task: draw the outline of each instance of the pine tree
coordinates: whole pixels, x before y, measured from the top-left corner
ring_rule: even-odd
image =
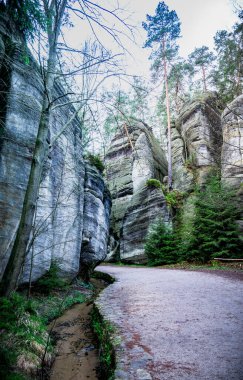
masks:
[[[160,67],[162,63],[164,77],[166,100],[167,117],[168,139],[168,188],[172,190],[172,165],[171,142],[171,128],[170,103],[168,87],[168,62],[171,62],[177,53],[178,47],[175,43],[176,39],[180,37],[180,23],[177,15],[174,10],[170,11],[167,5],[163,2],[159,2],[155,12],[155,16],[147,15],[147,23],[143,22],[143,26],[147,33],[147,40],[144,46],[149,47],[155,46],[155,49],[151,56],[155,61],[155,66]]]
[[[148,257],[148,265],[157,265],[172,264],[176,262],[178,257],[177,254],[177,247],[175,234],[173,233],[172,229],[167,226],[164,222],[160,220],[154,225],[148,235],[147,240],[145,246],[145,252]]]
[[[233,31],[229,33],[225,30],[218,31],[214,37],[215,47],[217,54],[217,66],[213,73],[213,81],[222,99],[225,103],[232,101],[233,98],[241,94],[243,89],[243,84],[242,80],[243,76],[243,62],[242,58],[243,54],[243,11],[239,12],[240,23],[236,23],[233,28]]]
[[[243,244],[239,237],[239,230],[236,222],[239,211],[232,192],[220,183],[220,181],[217,177],[213,176],[208,181],[205,188],[199,191],[195,205],[196,209],[195,214],[195,218],[192,230],[192,239],[188,250],[185,255],[185,259],[192,261],[199,261],[205,263],[216,257],[231,258],[243,258]]]
[[[209,51],[209,48],[205,46],[201,46],[203,47],[197,48],[189,55],[189,61],[194,68],[194,72],[196,73],[200,70],[202,74],[203,90],[206,92],[208,90],[207,85],[207,78],[208,80],[207,72],[210,66],[215,59],[215,57],[213,53]]]

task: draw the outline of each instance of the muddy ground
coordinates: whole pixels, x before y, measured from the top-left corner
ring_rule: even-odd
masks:
[[[93,380],[98,379],[99,365],[99,356],[97,340],[91,328],[91,313],[93,305],[92,302],[87,302],[82,304],[78,304],[68,310],[54,322],[50,325],[50,329],[52,329],[52,334],[56,340],[57,355],[51,369],[50,380]],[[93,279],[91,283],[95,286],[97,294],[106,287],[105,281]]]

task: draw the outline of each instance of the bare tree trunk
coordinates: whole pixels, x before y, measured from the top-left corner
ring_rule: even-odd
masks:
[[[166,57],[165,56],[163,62],[164,70],[165,84],[166,100],[167,120],[168,140],[168,189],[171,190],[172,188],[172,160],[171,141],[171,125],[170,106],[169,95],[168,86],[167,67]],[[162,42],[163,52],[165,52],[165,40],[164,38]]]
[[[20,220],[11,254],[2,279],[1,290],[2,295],[7,296],[17,288],[21,269],[24,263],[28,243],[31,232],[32,226],[39,190],[43,167],[49,151],[48,137],[50,114],[50,106],[55,77],[56,62],[57,56],[57,41],[60,30],[61,22],[67,0],[63,0],[59,9],[60,13],[55,15],[55,20],[59,20],[50,26],[48,32],[49,48],[49,56],[47,65],[47,69],[44,80],[44,91],[41,115],[38,131],[31,167],[29,178],[26,191]],[[58,12],[57,2],[55,4],[56,8],[50,11]]]
[[[204,65],[202,65],[202,70],[203,78],[204,92],[207,92],[206,79],[206,74]]]

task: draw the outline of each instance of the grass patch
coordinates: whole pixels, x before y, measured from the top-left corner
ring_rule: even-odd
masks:
[[[156,179],[152,178],[150,180],[149,178],[146,182],[146,185],[150,188],[156,188],[161,189],[162,185],[160,181]]]
[[[113,345],[111,336],[114,332],[114,327],[108,322],[103,319],[99,312],[98,308],[95,305],[92,312],[92,328],[96,335],[99,342],[100,350],[100,359],[99,378],[101,379],[114,380],[114,373],[116,365],[115,357],[115,353]]]
[[[105,166],[101,159],[99,155],[93,155],[89,153],[86,158],[87,159],[89,160],[90,164],[94,166],[102,173],[104,172],[105,168]]]
[[[43,365],[48,365],[51,359],[53,348],[49,341],[49,337],[43,320],[36,310],[34,300],[27,300],[24,296],[13,292],[9,298],[2,297],[0,300],[0,313],[1,317],[0,326],[1,335],[0,342],[1,349],[0,354],[1,358],[0,363],[0,377],[3,379],[16,379],[32,377],[36,375]]]
[[[54,351],[53,342],[48,332],[48,324],[53,320],[62,315],[65,310],[78,303],[82,303],[93,296],[93,291],[92,286],[85,286],[81,281],[77,280],[74,284],[68,286],[57,288],[54,286],[55,290],[47,290],[49,292],[39,293],[40,287],[34,287],[31,298],[27,299],[25,290],[13,293],[8,299],[4,297],[0,298],[0,378],[8,380],[21,380],[38,378],[39,374],[46,373],[52,362],[54,355]]]

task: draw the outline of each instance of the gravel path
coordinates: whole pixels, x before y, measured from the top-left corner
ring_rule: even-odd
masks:
[[[201,380],[243,380],[243,283],[238,275],[235,279],[232,275],[228,278],[210,273],[166,269],[101,266],[97,269],[108,273],[115,277],[117,281],[104,290],[98,298],[97,302],[104,316],[116,325],[120,341],[117,347],[118,360],[116,374],[116,379],[159,380]]]

